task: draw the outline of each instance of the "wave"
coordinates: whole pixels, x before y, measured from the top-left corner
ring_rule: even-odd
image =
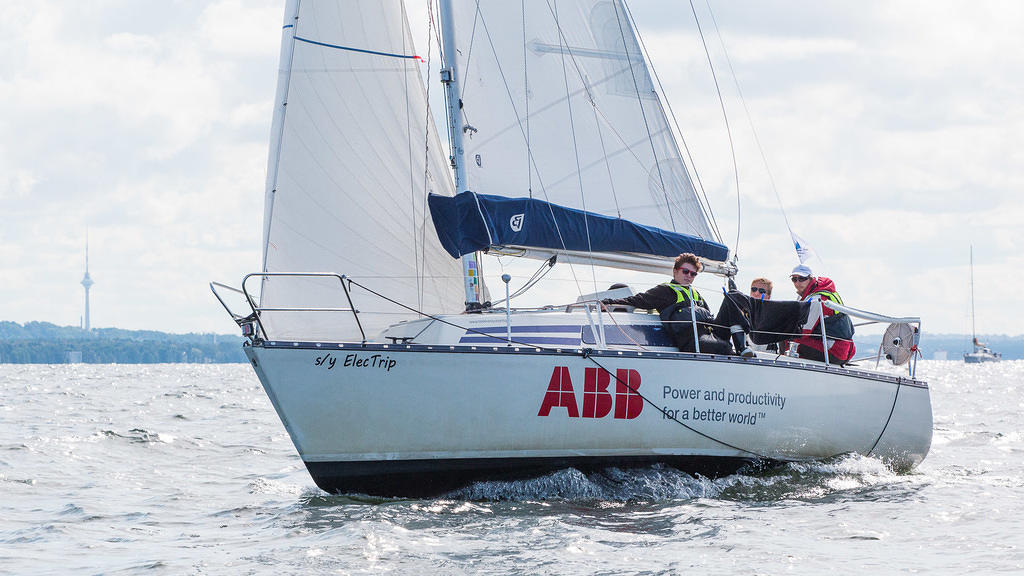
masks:
[[[842,498],[844,494],[855,494],[859,499],[864,497],[863,491],[914,485],[919,475],[901,475],[888,468],[879,460],[858,455],[845,455],[826,460],[783,464],[765,467],[752,467],[728,476],[713,478],[689,474],[662,464],[639,468],[610,468],[589,472],[568,468],[533,479],[480,481],[446,494],[440,498],[475,501],[526,501],[549,500],[584,501],[613,501],[618,502],[711,499],[750,502],[771,502],[789,500],[818,500],[826,498]]]

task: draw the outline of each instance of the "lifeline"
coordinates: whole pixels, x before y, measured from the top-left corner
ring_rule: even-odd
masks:
[[[727,404],[731,405],[734,403],[755,406],[777,406],[780,410],[784,409],[786,398],[780,394],[776,393],[772,394],[768,393],[755,394],[751,391],[744,394],[729,392],[727,398]]]

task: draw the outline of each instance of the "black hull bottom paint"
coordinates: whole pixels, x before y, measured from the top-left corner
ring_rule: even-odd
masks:
[[[573,468],[586,473],[611,467],[628,468],[641,467],[661,463],[688,473],[714,478],[734,473],[744,466],[755,464],[751,459],[730,457],[679,456],[617,456],[613,457],[578,457],[417,460],[354,462],[305,462],[307,468],[318,487],[330,493],[357,493],[389,497],[426,497],[437,496],[481,480],[510,480],[537,477],[560,469]]]

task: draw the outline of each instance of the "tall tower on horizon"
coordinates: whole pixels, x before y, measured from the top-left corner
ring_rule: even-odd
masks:
[[[81,282],[81,283],[85,290],[85,303],[84,326],[84,330],[88,331],[91,329],[90,320],[90,313],[89,290],[94,283],[90,276],[88,268],[88,236],[87,234],[86,251],[86,267],[85,274]]]

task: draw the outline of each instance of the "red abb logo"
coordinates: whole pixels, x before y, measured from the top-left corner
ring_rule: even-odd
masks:
[[[552,408],[566,408],[569,417],[602,418],[608,415],[614,407],[614,419],[634,419],[641,413],[644,404],[643,399],[635,390],[640,386],[641,380],[639,373],[632,369],[617,369],[616,374],[616,387],[614,397],[608,390],[611,380],[611,375],[607,370],[591,367],[585,368],[583,398],[581,415],[574,388],[572,384],[568,367],[555,367],[541,406],[537,416],[548,416]]]

